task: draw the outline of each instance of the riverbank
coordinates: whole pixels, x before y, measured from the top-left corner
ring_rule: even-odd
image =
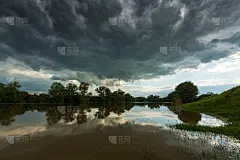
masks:
[[[227,125],[219,127],[213,127],[203,126],[188,124],[183,124],[175,125],[174,127],[178,129],[188,130],[191,131],[210,132],[218,134],[221,134],[233,137],[240,139],[240,86],[238,86],[226,91],[221,94],[210,98],[206,98],[202,100],[196,102],[185,104],[182,106],[184,110],[193,111],[201,113],[203,113],[214,116],[220,119],[221,119],[227,123]]]

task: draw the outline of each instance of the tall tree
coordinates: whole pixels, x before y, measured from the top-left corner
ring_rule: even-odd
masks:
[[[79,90],[82,96],[84,96],[88,93],[89,85],[88,83],[82,82],[81,82],[79,86]]]
[[[11,82],[6,85],[2,84],[0,84],[0,90],[1,102],[6,103],[16,103],[21,102],[21,101],[18,96],[19,92],[20,92],[19,89],[21,87],[19,83],[14,81],[15,82]]]
[[[124,102],[125,100],[125,92],[119,89],[118,90],[113,92],[112,97],[113,95],[113,101],[118,102]]]
[[[176,92],[180,97],[183,103],[188,103],[192,102],[196,99],[198,94],[198,90],[197,86],[195,86],[192,82],[188,81],[184,82],[178,85],[175,89]]]
[[[48,93],[50,97],[54,102],[59,103],[64,103],[65,89],[65,88],[62,84],[58,82],[54,82],[51,86],[49,90],[48,89]]]
[[[95,90],[98,94],[99,96],[102,100],[106,100],[106,97],[108,100],[111,94],[111,90],[108,88],[104,86],[100,86],[100,87],[95,89]]]
[[[4,98],[4,90],[5,84],[1,83],[0,84],[0,102],[3,102]]]
[[[88,101],[91,95],[89,93],[88,95],[89,84],[84,82],[81,82],[78,89],[79,89],[81,96],[81,101],[85,102]]]
[[[161,102],[161,100],[160,96],[156,95],[149,95],[147,98],[148,101],[151,102]]]
[[[132,96],[128,93],[126,94],[125,95],[125,102],[133,102],[134,101],[134,97]]]
[[[65,92],[66,90],[65,95],[65,99],[67,103],[72,103],[70,104],[75,103],[77,102],[78,93],[77,92],[78,88],[77,85],[70,83],[66,86]]]
[[[174,98],[180,96],[175,92],[177,91],[172,91],[174,92],[169,93],[166,99],[167,99],[168,102],[172,102]]]

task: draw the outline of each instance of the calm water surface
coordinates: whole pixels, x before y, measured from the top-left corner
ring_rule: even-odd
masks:
[[[190,132],[169,129],[168,125],[182,123],[187,123],[210,126],[222,126],[226,124],[217,118],[204,114],[195,113],[183,110],[179,107],[172,107],[165,104],[120,104],[104,105],[94,104],[87,106],[57,106],[35,105],[27,105],[1,106],[0,111],[0,159],[77,159],[107,159],[115,154],[114,159],[174,159],[191,159],[194,157],[205,157],[205,159],[219,157],[219,159],[235,159],[234,155],[238,153],[239,144],[236,140],[220,135],[203,134],[196,132]],[[223,151],[228,153],[230,155],[220,156]],[[26,141],[22,141],[25,134]],[[211,157],[210,152],[214,153]],[[198,145],[201,143],[205,145]]]

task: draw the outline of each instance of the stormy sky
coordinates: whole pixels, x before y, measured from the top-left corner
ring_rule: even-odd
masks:
[[[120,88],[134,95],[158,94],[163,95],[171,91],[179,83],[189,80],[198,85],[201,93],[210,91],[219,93],[240,83],[240,47],[240,0],[234,0],[6,0],[0,0],[0,82],[7,83],[14,80],[19,81],[24,89],[34,93],[45,92],[55,80],[66,84],[70,82],[77,84],[82,81],[90,83],[92,90],[99,85],[105,85],[112,89]]]

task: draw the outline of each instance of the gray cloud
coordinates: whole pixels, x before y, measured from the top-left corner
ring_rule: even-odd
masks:
[[[237,29],[230,33],[222,31],[235,26],[235,28],[239,26],[238,12],[240,3],[238,0],[210,0],[206,1],[198,0],[182,0],[168,1],[155,0],[151,1],[147,0],[74,0],[70,1],[66,0],[59,1],[55,0],[9,0],[11,1],[0,0],[0,32],[1,36],[0,45],[0,60],[3,61],[10,57],[14,58],[30,66],[33,70],[47,69],[55,71],[68,70],[76,71],[80,73],[85,72],[96,81],[98,81],[96,77],[119,78],[127,80],[135,78],[149,78],[158,76],[171,74],[179,67],[177,64],[192,56],[196,59],[191,66],[195,67],[202,62],[205,63],[225,57],[239,48],[229,50],[229,48],[221,49],[216,49],[216,45],[223,43],[233,44],[239,47],[239,32]],[[51,79],[58,80],[65,80],[73,78],[77,79],[83,78],[82,74],[71,75],[70,73],[63,75],[56,75]],[[168,54],[161,54],[158,48],[166,46],[178,46],[177,52],[170,52],[168,49]],[[21,18],[25,17],[29,18],[27,24],[20,24],[22,19],[16,20],[17,17]],[[6,17],[15,17],[14,21],[14,25],[9,25],[9,19]],[[212,20],[213,17],[220,18],[218,24],[218,21],[214,24]],[[208,36],[208,34],[220,33],[215,36]],[[206,40],[203,42],[198,38]],[[185,66],[189,67],[190,63]]]

